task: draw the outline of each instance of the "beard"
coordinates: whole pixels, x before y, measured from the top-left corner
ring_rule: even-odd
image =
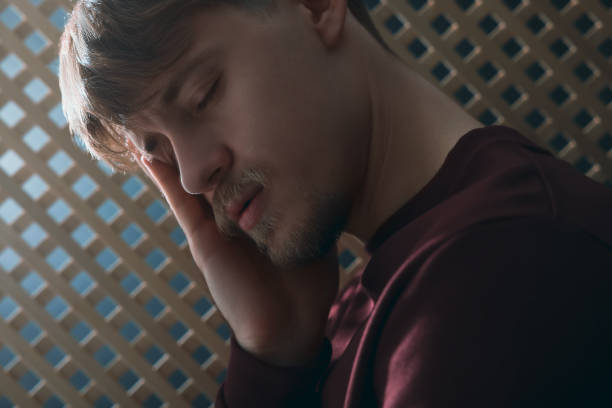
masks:
[[[277,208],[268,208],[257,224],[248,232],[243,231],[236,222],[226,217],[223,203],[227,203],[246,188],[255,184],[265,189],[269,184],[264,171],[253,169],[249,169],[243,173],[236,183],[231,183],[229,188],[220,192],[213,202],[213,212],[218,229],[226,236],[248,239],[278,268],[289,268],[306,265],[324,258],[333,250],[348,220],[351,201],[348,194],[340,192],[328,193],[317,191],[301,191],[301,202],[305,204],[306,211],[283,221],[282,215]]]

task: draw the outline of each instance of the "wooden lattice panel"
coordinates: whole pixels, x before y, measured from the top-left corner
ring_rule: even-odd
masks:
[[[610,0],[494,0],[449,0],[445,1],[421,0],[366,0],[367,4],[382,34],[408,65],[444,91],[484,124],[503,124],[514,127],[533,140],[569,162],[593,179],[612,185],[612,117],[610,113],[612,94],[610,83],[610,57],[612,53]]]
[[[230,330],[212,303],[201,275],[190,257],[183,234],[154,187],[142,174],[126,175],[113,173],[102,163],[94,162],[71,141],[61,111],[57,75],[57,41],[71,3],[67,0],[0,0],[0,407],[123,406],[208,406],[225,375]],[[446,92],[485,124],[507,123],[596,179],[612,185],[610,119],[610,1],[440,1],[406,0],[381,3],[366,1],[383,36],[402,59]],[[346,235],[339,248],[343,283],[368,260],[360,242]]]

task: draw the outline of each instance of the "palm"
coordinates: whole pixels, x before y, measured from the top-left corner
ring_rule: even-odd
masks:
[[[178,221],[186,234],[193,258],[202,271],[217,306],[232,328],[239,343],[246,349],[273,362],[296,363],[309,358],[321,339],[324,325],[338,285],[337,264],[334,253],[324,260],[302,268],[290,270],[282,270],[271,264],[269,260],[258,251],[255,245],[245,239],[227,239],[217,228],[209,205],[202,197],[187,194],[181,186],[175,169],[156,160],[149,170],[154,173],[153,177],[164,194]]]

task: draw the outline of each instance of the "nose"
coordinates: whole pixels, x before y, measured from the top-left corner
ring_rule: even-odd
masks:
[[[190,194],[203,194],[210,198],[219,182],[224,179],[232,164],[232,157],[228,147],[220,143],[215,143],[208,141],[204,141],[205,136],[195,137],[188,143],[177,143],[174,148],[182,186],[185,191]]]

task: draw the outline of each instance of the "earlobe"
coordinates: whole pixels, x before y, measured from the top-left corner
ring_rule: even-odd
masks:
[[[347,6],[347,0],[301,0],[304,6],[310,11],[313,25],[326,46],[333,48],[339,43],[342,36],[346,16]]]

